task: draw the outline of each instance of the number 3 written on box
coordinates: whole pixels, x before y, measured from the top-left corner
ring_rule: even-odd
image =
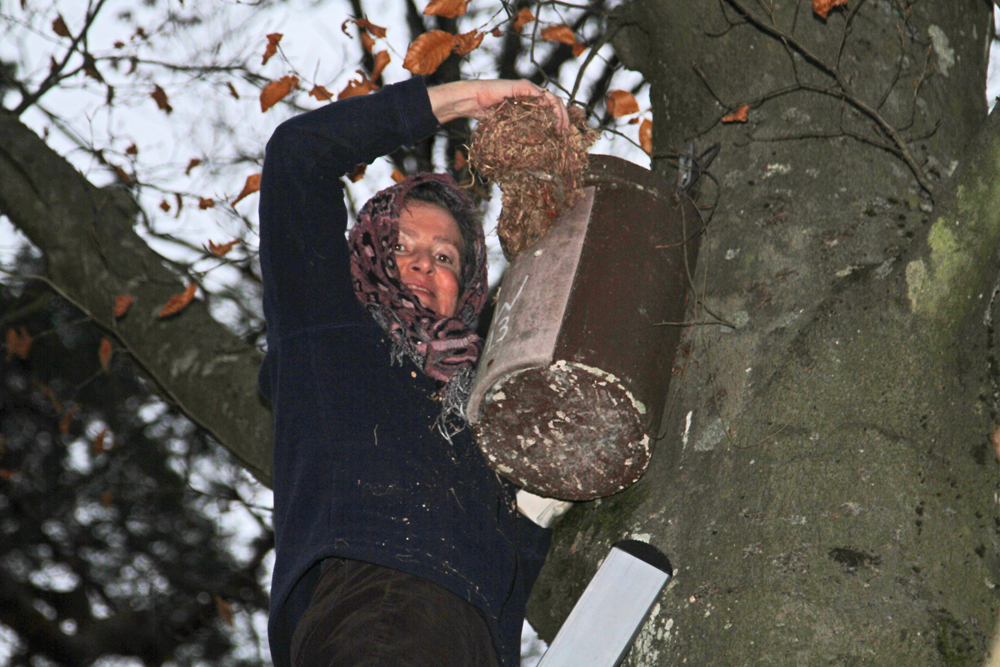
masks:
[[[494,322],[491,328],[487,343],[486,353],[489,353],[494,345],[503,341],[507,335],[509,331],[510,312],[520,296],[530,276],[526,275],[519,289],[512,300],[504,302],[494,317]]]

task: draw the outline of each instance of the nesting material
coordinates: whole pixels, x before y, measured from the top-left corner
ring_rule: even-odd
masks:
[[[534,97],[515,97],[506,99],[494,107],[490,116],[479,123],[471,138],[469,149],[469,161],[480,177],[497,183],[502,192],[502,210],[498,222],[498,235],[506,258],[510,261],[544,235],[559,216],[582,196],[583,174],[588,164],[587,152],[598,136],[598,132],[587,127],[583,110],[576,106],[569,107],[570,129],[568,134],[560,133],[557,127],[558,118],[552,109]]]

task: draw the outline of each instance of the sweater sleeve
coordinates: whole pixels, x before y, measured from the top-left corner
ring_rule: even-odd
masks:
[[[348,324],[357,321],[361,310],[352,289],[345,232],[348,219],[340,177],[360,163],[368,163],[405,145],[410,145],[436,131],[439,126],[431,108],[423,78],[416,77],[369,95],[349,98],[290,119],[278,127],[267,144],[261,184],[260,207],[260,258],[264,284],[264,306],[271,346],[284,335],[316,326]]]

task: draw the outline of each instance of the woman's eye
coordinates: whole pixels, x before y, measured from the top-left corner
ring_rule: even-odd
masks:
[[[404,252],[405,248],[402,244],[396,243],[393,247],[394,252],[399,253]]]
[[[448,255],[444,254],[440,254],[439,256],[438,254],[438,260],[444,263],[448,263],[449,264],[453,263],[453,262],[452,258]]]

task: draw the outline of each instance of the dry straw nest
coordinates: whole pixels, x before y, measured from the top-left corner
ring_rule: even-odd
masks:
[[[469,161],[481,178],[496,182],[502,191],[502,207],[497,230],[505,256],[511,260],[542,237],[562,212],[573,205],[582,195],[583,174],[588,165],[587,152],[599,133],[586,127],[584,111],[575,105],[569,108],[571,125],[568,135],[557,130],[557,116],[550,108],[534,97],[512,97],[496,105],[488,118],[480,121],[472,136],[469,147]]]

